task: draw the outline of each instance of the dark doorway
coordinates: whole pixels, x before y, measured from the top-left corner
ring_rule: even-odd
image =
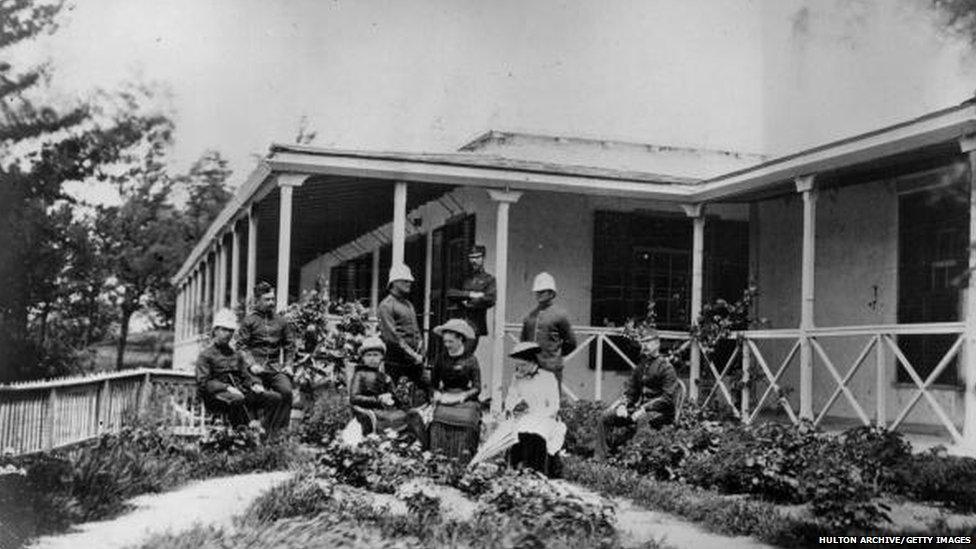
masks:
[[[458,316],[457,303],[447,299],[447,290],[460,288],[468,272],[467,259],[467,252],[475,241],[475,214],[468,214],[453,218],[432,233],[432,265],[431,288],[431,327],[436,326],[448,319]],[[437,338],[430,338],[430,356],[435,356],[440,347]]]

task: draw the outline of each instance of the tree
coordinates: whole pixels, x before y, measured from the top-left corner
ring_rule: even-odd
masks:
[[[184,253],[187,234],[184,221],[171,201],[174,180],[167,174],[163,161],[171,139],[172,125],[158,125],[148,135],[143,145],[125,157],[132,163],[130,168],[120,175],[112,177],[124,202],[119,206],[99,206],[96,213],[95,230],[99,241],[100,253],[112,266],[111,288],[118,300],[119,335],[118,339],[116,367],[122,369],[131,318],[135,312],[161,301],[159,295],[170,290],[170,279],[175,272]]]
[[[71,256],[65,237],[73,222],[73,202],[62,190],[63,182],[100,176],[101,169],[116,160],[119,154],[159,122],[159,118],[136,115],[134,109],[113,110],[84,101],[58,105],[42,99],[49,68],[44,65],[15,69],[8,63],[0,61],[0,243],[0,340],[0,381],[44,375],[38,364],[51,364],[45,348],[48,341],[49,323],[55,304],[64,296],[59,287]],[[42,4],[33,0],[7,0],[0,3],[0,54],[11,47],[55,30],[57,17],[63,8],[63,1]],[[12,151],[26,151],[16,155]]]
[[[193,164],[187,174],[178,178],[177,183],[185,188],[188,197],[184,210],[191,245],[186,251],[188,256],[193,244],[200,239],[233,195],[226,183],[232,172],[227,166],[228,162],[217,150],[207,150]]]

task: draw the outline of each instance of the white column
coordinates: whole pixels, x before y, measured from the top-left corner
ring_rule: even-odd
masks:
[[[432,256],[433,246],[432,231],[428,230],[425,235],[425,269],[424,292],[424,315],[423,328],[425,341],[424,348],[429,350],[429,335],[431,327],[431,323],[432,313],[431,308],[432,286]]]
[[[278,184],[280,192],[278,256],[277,268],[276,309],[280,311],[286,308],[288,303],[291,244],[292,220],[292,201],[294,188],[300,186],[308,176],[295,174],[283,174],[278,177]]]
[[[509,215],[510,205],[518,201],[522,194],[521,192],[488,190],[491,199],[497,202],[496,235],[495,255],[496,301],[494,315],[494,324],[491,381],[492,402],[491,406],[492,412],[500,412],[502,403],[502,390],[504,359],[507,288]]]
[[[960,371],[964,384],[964,408],[963,445],[972,452],[976,449],[976,282],[971,274],[965,293],[965,309],[966,339],[960,361]],[[968,268],[970,273],[976,273],[976,201],[976,134],[964,137],[960,142],[962,152],[967,155],[970,169],[969,222]]]
[[[237,225],[235,220],[231,233],[231,267],[230,295],[229,306],[234,308],[240,298],[240,278],[239,274],[240,270],[240,236],[236,229]]]
[[[813,419],[813,358],[809,332],[814,326],[815,233],[817,192],[813,175],[796,178],[795,183],[798,192],[802,193],[803,201],[803,227],[802,250],[801,291],[800,345],[800,417],[808,419]]]
[[[693,225],[691,308],[690,313],[692,326],[696,325],[702,309],[703,297],[703,273],[704,233],[705,221],[703,204],[694,204],[692,205],[682,205],[686,215],[692,218]],[[689,399],[693,402],[698,402],[700,380],[701,376],[701,349],[698,342],[692,340],[690,352]]]
[[[194,321],[195,317],[196,305],[198,300],[197,281],[197,273],[195,269],[190,272],[190,280],[188,296],[188,301],[187,314],[188,314],[186,334],[188,338],[196,335],[196,326]]]
[[[206,313],[206,309],[205,305],[212,307],[210,287],[212,280],[210,273],[210,256],[208,251],[201,268],[202,277],[201,278],[201,306],[200,310],[203,317]],[[201,323],[201,332],[206,332],[207,328]]]
[[[173,332],[174,334],[174,343],[178,343],[182,341],[183,337],[182,329],[183,327],[183,322],[182,317],[185,313],[184,298],[184,287],[182,283],[179,283],[176,288],[175,308]]]
[[[379,301],[380,273],[380,248],[375,248],[372,253],[371,283],[370,296],[371,309],[374,316],[377,314]]]
[[[257,242],[258,220],[256,209],[256,205],[251,205],[248,211],[248,233],[246,274],[245,287],[245,298],[248,305],[253,299],[254,295],[254,287],[257,283],[256,278]]]
[[[215,294],[214,305],[214,309],[215,313],[225,307],[226,266],[226,250],[223,235],[218,237],[215,253],[215,281],[214,290]]]
[[[404,257],[407,205],[407,183],[403,182],[396,182],[394,189],[394,209],[392,229],[392,265],[404,264]]]

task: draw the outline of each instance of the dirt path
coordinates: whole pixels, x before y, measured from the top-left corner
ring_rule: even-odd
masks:
[[[130,501],[136,508],[121,516],[111,520],[81,524],[71,533],[40,538],[29,546],[33,549],[84,549],[91,548],[108,549],[128,547],[139,543],[153,533],[176,532],[188,529],[196,523],[230,527],[234,516],[241,514],[258,495],[289,477],[291,472],[272,472],[225,477],[196,482],[172,492],[139,496]]]
[[[709,532],[697,524],[667,513],[649,510],[638,506],[628,499],[619,497],[609,498],[616,508],[616,524],[625,544],[629,546],[638,546],[645,542],[652,540],[660,542],[665,545],[681,549],[707,549],[711,548],[730,549],[773,549],[773,546],[762,543],[750,537],[733,537]],[[601,496],[597,493],[572,483],[560,482],[566,490],[586,499],[598,500]]]
[[[94,547],[109,549],[130,547],[138,544],[154,533],[179,532],[190,528],[197,523],[227,528],[232,526],[232,518],[241,514],[258,495],[291,476],[288,471],[242,475],[201,481],[172,492],[140,496],[130,501],[136,508],[113,520],[81,524],[71,533],[40,538],[29,547],[33,549],[80,549]],[[771,547],[748,537],[730,537],[708,532],[697,525],[669,514],[645,509],[624,498],[611,498],[616,508],[617,526],[627,546],[638,546],[647,541],[654,540],[676,548],[766,549]],[[459,520],[469,519],[476,509],[476,505],[454,489],[432,486],[425,482],[412,481],[403,486],[406,491],[423,486],[442,498],[446,512]],[[570,483],[556,481],[562,491],[596,502],[603,499],[600,494]],[[405,505],[393,495],[376,495],[376,505],[386,505],[393,513],[406,513]]]

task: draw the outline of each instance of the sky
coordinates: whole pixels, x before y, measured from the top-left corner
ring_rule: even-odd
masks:
[[[57,33],[31,46],[33,53],[51,60],[53,89],[70,97],[98,87],[110,89],[134,80],[163,85],[165,106],[177,125],[172,162],[183,170],[206,149],[217,149],[229,158],[239,185],[272,142],[293,142],[302,116],[317,133],[316,145],[350,149],[450,151],[490,128],[630,140],[665,145],[718,148],[778,155],[906,119],[962,102],[976,90],[976,59],[965,43],[944,33],[924,0],[797,0],[499,1],[123,0],[85,0],[71,10]]]

